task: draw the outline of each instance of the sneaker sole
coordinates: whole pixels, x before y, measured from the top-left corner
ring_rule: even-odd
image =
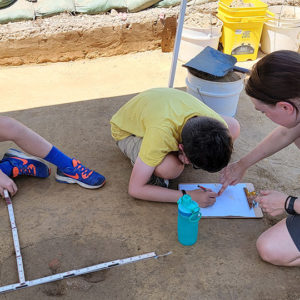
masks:
[[[104,182],[100,185],[94,186],[88,185],[79,181],[75,179],[70,178],[63,176],[61,176],[57,174],[55,174],[56,181],[62,183],[73,184],[77,184],[81,186],[82,187],[89,189],[96,189],[101,187],[106,183],[105,179]]]
[[[42,163],[43,163],[48,166],[45,162],[46,161],[42,159],[37,157],[28,155],[22,152],[17,151],[19,150],[10,149],[3,155],[7,154],[11,154],[9,155],[15,156],[26,159],[30,159],[38,161]]]

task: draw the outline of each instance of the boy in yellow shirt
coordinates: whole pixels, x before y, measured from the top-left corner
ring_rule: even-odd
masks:
[[[168,180],[176,178],[182,173],[185,164],[192,164],[194,168],[201,169],[211,172],[217,172],[227,165],[231,157],[233,140],[238,137],[240,129],[239,124],[233,117],[222,117],[196,98],[189,94],[179,90],[168,88],[158,88],[145,91],[137,95],[123,106],[119,110],[110,120],[112,136],[121,150],[131,161],[133,165],[128,191],[131,196],[144,200],[168,202],[176,202],[183,195],[181,191],[168,189]],[[197,201],[202,208],[214,204],[217,194],[211,191],[196,190],[188,192],[193,200]]]

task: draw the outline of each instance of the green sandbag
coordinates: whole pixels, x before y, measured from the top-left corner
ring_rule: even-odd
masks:
[[[6,8],[0,10],[0,23],[3,24],[10,22],[13,22],[25,20],[33,20],[35,17],[34,10],[32,5],[33,4],[24,0],[18,0],[13,4]]]
[[[38,0],[38,1],[35,5],[35,10],[36,16],[49,16],[59,14],[65,12],[75,12],[75,7],[73,1],[74,0],[50,0],[52,1],[46,0]]]
[[[178,5],[181,3],[181,0],[163,0],[161,1],[159,1],[156,5],[155,3],[154,7],[170,7]]]
[[[112,9],[122,9],[127,8],[126,4],[126,0],[74,0],[76,12],[83,13],[91,14],[95,14],[103,12],[106,12]]]
[[[127,7],[129,12],[137,12],[152,6],[158,2],[160,1],[158,0],[127,0]]]
[[[3,8],[8,6],[17,0],[0,0],[0,8]]]
[[[159,8],[166,7],[170,7],[174,6],[179,5],[181,4],[181,0],[162,0],[153,6],[156,7],[161,7]],[[193,6],[194,5],[207,3],[211,2],[215,2],[215,0],[187,0],[189,6]]]

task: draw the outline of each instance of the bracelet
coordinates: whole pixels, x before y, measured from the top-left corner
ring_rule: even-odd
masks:
[[[181,190],[182,193],[184,197],[185,194],[186,196],[186,191],[185,190]]]
[[[294,203],[296,199],[297,199],[299,198],[290,195],[286,198],[285,205],[286,206],[284,206],[287,213],[291,215],[295,215],[297,214],[295,210],[294,209]],[[290,198],[290,200],[288,206],[287,208],[287,203]]]

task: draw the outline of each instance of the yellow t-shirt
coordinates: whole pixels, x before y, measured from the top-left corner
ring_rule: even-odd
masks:
[[[178,144],[181,143],[181,133],[184,126],[188,119],[195,116],[207,116],[218,120],[226,124],[222,117],[199,100],[193,96],[185,92],[170,88],[155,88],[143,92],[134,97],[123,106],[119,110],[111,119],[111,130],[112,136],[116,141],[124,139],[130,135],[134,135],[143,138],[139,155],[140,159],[146,164],[153,167],[159,165],[164,158],[169,152],[178,151]]]

